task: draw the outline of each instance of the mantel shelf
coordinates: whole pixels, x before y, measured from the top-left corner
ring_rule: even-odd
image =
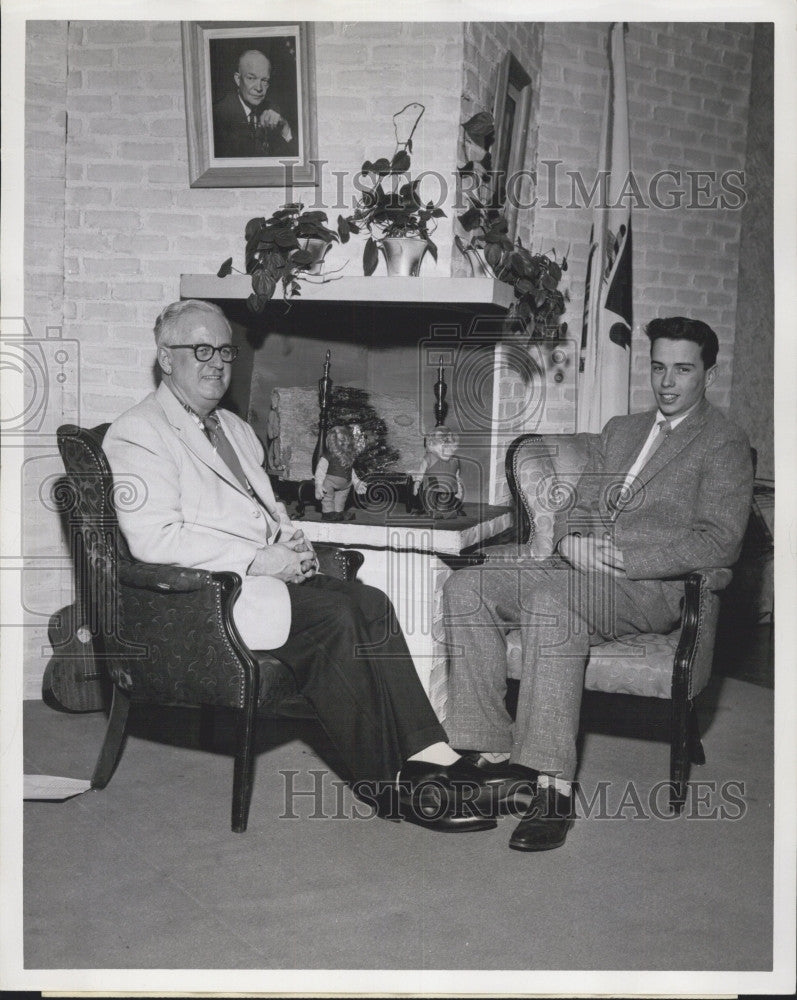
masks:
[[[294,302],[356,302],[372,304],[381,303],[412,306],[441,305],[489,308],[501,310],[509,307],[513,299],[513,290],[509,285],[490,278],[447,277],[401,277],[373,276],[369,277],[344,277],[325,281],[313,279],[302,281],[301,296]],[[221,278],[211,274],[182,274],[180,284],[180,298],[194,298],[214,300],[245,300],[251,293],[251,280],[248,275],[234,274]],[[273,297],[278,301],[283,298],[281,285]]]

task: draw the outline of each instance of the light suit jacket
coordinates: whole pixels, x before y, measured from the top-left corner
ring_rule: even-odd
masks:
[[[592,440],[588,462],[578,482],[575,507],[557,522],[554,543],[574,529],[581,518],[611,532],[615,543],[623,555],[626,575],[633,580],[665,580],[683,576],[697,569],[731,567],[738,557],[750,510],[753,474],[749,442],[744,432],[704,399],[670,434],[639,473],[629,499],[618,502],[618,489],[642,448],[656,418],[656,411],[612,418],[599,436]]]
[[[102,443],[116,482],[130,481],[141,495],[141,502],[118,508],[119,524],[135,559],[212,570],[234,571],[242,577],[243,588],[232,614],[244,641],[253,649],[273,649],[285,643],[290,625],[290,601],[285,583],[273,577],[247,577],[247,569],[258,550],[274,539],[278,522],[292,529],[283,505],[276,502],[268,477],[262,468],[263,448],[250,426],[226,410],[217,411],[222,426],[260,503],[249,495],[215,451],[197,423],[164,383],[158,389],[113,422]]]

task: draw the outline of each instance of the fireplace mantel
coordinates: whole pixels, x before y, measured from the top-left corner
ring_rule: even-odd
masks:
[[[463,306],[472,309],[486,308],[500,311],[509,307],[513,299],[513,289],[505,283],[489,278],[449,277],[410,277],[373,276],[332,278],[325,281],[311,278],[301,282],[301,296],[294,302],[358,302],[366,304],[387,303],[394,305],[423,306],[445,305],[449,307]],[[245,300],[252,292],[249,275],[235,274],[222,278],[212,274],[182,274],[180,284],[180,297],[214,300]],[[282,288],[280,284],[273,298],[280,301],[283,297]]]

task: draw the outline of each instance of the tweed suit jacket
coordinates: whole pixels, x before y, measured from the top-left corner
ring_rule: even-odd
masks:
[[[274,577],[247,576],[247,569],[259,549],[273,540],[279,523],[285,531],[293,528],[283,505],[275,500],[269,479],[263,469],[263,447],[250,426],[227,410],[216,411],[222,427],[238,456],[245,474],[260,503],[249,495],[211,445],[192,415],[186,411],[165,383],[113,422],[102,442],[115,480],[132,482],[141,502],[118,507],[119,524],[135,559],[214,571],[234,571],[242,577],[242,592],[234,607],[234,619],[244,641],[253,649],[273,649],[285,643],[290,626],[290,601],[285,583]]]
[[[632,580],[665,580],[680,577],[697,569],[731,567],[738,558],[750,510],[753,476],[749,442],[744,432],[704,399],[669,435],[640,472],[627,499],[621,499],[618,491],[641,449],[657,416],[656,411],[612,418],[592,444],[587,464],[578,482],[575,508],[558,521],[554,538],[555,544],[581,521],[611,532],[616,546],[622,552],[626,576]]]

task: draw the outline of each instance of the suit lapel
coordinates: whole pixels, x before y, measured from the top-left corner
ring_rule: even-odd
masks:
[[[156,397],[175,432],[192,455],[239,492],[246,496],[246,492],[228,466],[219,456],[193,417],[182,405],[165,383],[161,383],[156,393]]]
[[[644,486],[670,462],[676,458],[680,453],[701,431],[705,422],[706,404],[704,399],[694,411],[674,429],[652,457],[641,469],[637,478],[640,487]]]
[[[656,411],[651,411],[644,414],[644,419],[639,419],[630,434],[622,436],[620,450],[613,465],[624,476],[632,467],[649,435],[656,418]]]

